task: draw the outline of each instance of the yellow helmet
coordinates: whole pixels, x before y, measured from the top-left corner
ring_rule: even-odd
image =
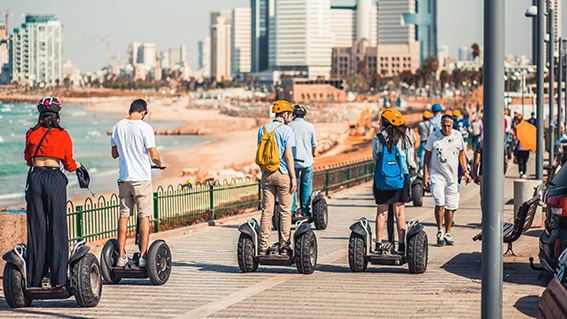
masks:
[[[461,116],[461,112],[458,110],[454,110],[452,114],[454,117],[458,117]]]
[[[290,102],[283,100],[277,100],[279,101],[275,101],[272,108],[272,112],[275,113],[280,113],[288,111],[289,112],[294,112],[294,110]]]
[[[381,117],[385,118],[391,124],[395,126],[399,126],[404,124],[405,120],[402,115],[399,111],[391,108],[388,108],[382,112]]]
[[[427,111],[424,111],[423,116],[423,118],[430,119],[432,116],[431,112]]]

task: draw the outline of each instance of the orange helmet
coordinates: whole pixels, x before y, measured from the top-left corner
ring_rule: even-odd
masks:
[[[402,115],[399,111],[391,108],[388,108],[382,112],[381,117],[386,119],[391,124],[395,126],[399,126],[404,124],[405,120]]]
[[[290,102],[283,100],[277,100],[279,101],[275,101],[272,108],[272,112],[275,113],[280,113],[288,111],[293,113],[295,111],[294,110]]]
[[[505,110],[504,113],[505,115],[509,115],[509,110]]]
[[[427,111],[426,110],[423,114],[423,118],[428,119],[430,119],[432,116],[431,112]]]
[[[458,110],[454,110],[452,114],[454,117],[458,117],[461,116],[461,112]]]

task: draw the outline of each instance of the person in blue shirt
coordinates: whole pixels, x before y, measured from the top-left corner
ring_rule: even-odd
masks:
[[[455,120],[454,123],[453,129],[454,129],[460,132],[463,138],[465,145],[468,143],[469,132],[471,128],[471,126],[465,118],[464,118],[459,110],[454,110],[452,114]]]
[[[259,129],[258,134],[257,143],[259,144],[262,137],[266,132],[273,132],[277,146],[280,160],[279,168],[273,172],[262,172],[261,184],[262,194],[262,214],[260,223],[259,242],[259,254],[266,255],[269,250],[273,216],[276,196],[278,197],[280,217],[280,234],[279,251],[280,255],[287,255],[291,253],[290,245],[292,196],[295,192],[296,188],[296,182],[294,166],[293,149],[295,146],[295,139],[293,131],[287,124],[293,120],[293,109],[290,103],[284,100],[279,100],[273,103],[272,111],[275,115],[275,119]]]
[[[295,193],[293,196],[292,213],[302,215],[309,215],[312,190],[313,168],[315,152],[317,144],[314,125],[304,120],[307,111],[304,106],[300,105],[294,105],[294,112],[295,120],[287,125],[293,129],[296,145],[293,149],[295,172],[299,191],[300,207],[299,211],[296,211],[297,203],[297,197]]]
[[[429,126],[429,135],[436,131],[440,131],[441,129],[441,118],[443,115],[443,109],[441,105],[437,103],[435,103],[431,109],[432,114],[433,112],[433,117],[430,121]]]
[[[537,126],[537,121],[535,115],[535,113],[533,112],[532,111],[531,116],[530,120],[529,118],[527,122],[535,126]]]

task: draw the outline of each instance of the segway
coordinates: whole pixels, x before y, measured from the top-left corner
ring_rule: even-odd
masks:
[[[92,307],[97,306],[100,300],[102,291],[102,282],[100,274],[100,267],[97,258],[91,253],[89,253],[90,247],[84,245],[85,241],[80,241],[72,246],[70,257],[68,263],[69,273],[69,277],[66,284],[60,287],[51,286],[51,274],[49,273],[42,279],[41,287],[28,287],[26,267],[27,249],[25,244],[21,243],[14,246],[14,249],[6,253],[2,257],[7,263],[4,269],[3,278],[3,288],[6,301],[10,307],[17,308],[30,306],[33,300],[54,299],[65,299],[75,296],[76,302],[82,307]]]
[[[410,197],[412,200],[414,207],[419,207],[423,206],[423,196],[425,191],[424,186],[423,177],[420,173],[415,171],[415,169],[410,169]]]
[[[401,266],[408,262],[409,273],[416,274],[424,273],[427,269],[428,253],[428,239],[427,235],[418,219],[408,222],[406,233],[406,247],[404,252],[400,253],[395,251],[394,246],[393,211],[390,204],[388,215],[388,242],[384,244],[381,251],[372,251],[372,233],[370,224],[364,216],[357,222],[350,226],[351,233],[349,241],[349,247],[348,252],[350,269],[354,272],[365,272],[368,262],[372,264]]]
[[[313,273],[316,266],[317,256],[317,240],[315,234],[311,229],[311,225],[305,219],[295,222],[296,230],[293,235],[294,247],[293,251],[288,255],[281,255],[279,252],[279,242],[272,245],[266,255],[259,255],[259,224],[253,217],[239,227],[240,235],[237,247],[237,254],[239,267],[243,273],[252,272],[257,270],[259,264],[266,265],[272,265],[289,266],[295,263],[298,271],[303,274],[309,274]]]
[[[292,213],[292,223],[296,223],[298,221],[306,219],[310,223],[314,223],[316,230],[323,230],[327,228],[328,224],[328,212],[327,203],[324,195],[319,192],[321,191],[315,191],[312,195],[312,200],[311,205],[312,209],[310,214],[306,215],[301,214],[301,210],[299,209]],[[275,230],[279,230],[279,226],[280,216],[279,208],[280,206],[277,200],[274,206],[274,213],[272,219],[272,225]]]
[[[118,241],[115,239],[110,239],[105,244],[102,250],[100,259],[101,261],[101,272],[105,282],[109,284],[116,284],[120,282],[122,278],[149,278],[154,285],[162,285],[166,283],[170,276],[172,264],[172,260],[170,248],[164,240],[156,240],[150,246],[147,253],[146,267],[139,267],[139,260],[141,256],[140,252],[134,254],[133,259],[134,262],[129,262],[123,267],[115,266],[119,257],[118,246]],[[140,241],[138,227],[137,225],[136,230],[136,238],[135,243],[139,246]]]

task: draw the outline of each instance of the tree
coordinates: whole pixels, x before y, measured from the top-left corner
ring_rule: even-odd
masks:
[[[473,43],[471,46],[473,58],[473,60],[476,60],[476,58],[480,57],[481,51],[480,47],[477,43]]]

